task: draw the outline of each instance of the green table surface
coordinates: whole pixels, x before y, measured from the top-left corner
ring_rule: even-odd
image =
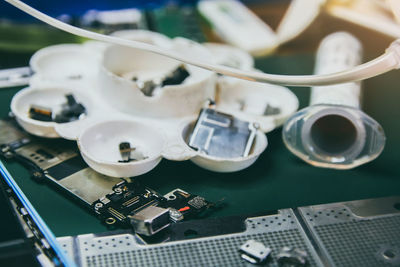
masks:
[[[152,171],[138,178],[146,185],[163,194],[177,187],[202,196],[214,202],[224,198],[225,207],[215,212],[210,216],[224,216],[255,213],[300,206],[333,202],[398,195],[400,191],[400,125],[399,121],[400,115],[400,72],[396,71],[363,82],[363,110],[379,122],[384,128],[387,138],[386,146],[383,152],[375,161],[351,170],[336,170],[316,168],[305,163],[290,153],[282,142],[281,127],[267,134],[269,144],[266,150],[252,166],[242,171],[234,173],[215,173],[196,166],[190,161],[176,162],[164,160]],[[31,202],[56,236],[62,236],[107,231],[106,227],[100,224],[99,220],[81,205],[62,194],[55,188],[48,185],[34,182],[29,176],[28,171],[16,162],[4,162],[7,168]],[[256,66],[263,71],[277,73],[312,74],[314,58],[310,50],[297,53],[282,53],[256,60]],[[27,65],[31,52],[17,52],[10,49],[0,51],[0,67],[12,67],[14,62]],[[0,117],[7,116],[12,96],[21,88],[12,88],[0,89]],[[310,88],[291,88],[300,100],[301,109],[308,104]]]

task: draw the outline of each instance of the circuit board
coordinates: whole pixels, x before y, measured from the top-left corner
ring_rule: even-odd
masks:
[[[68,193],[72,197],[78,200],[98,217],[100,221],[112,229],[133,227],[138,233],[150,236],[155,234],[172,223],[193,218],[215,205],[211,202],[207,201],[203,197],[191,194],[178,188],[164,196],[140,183],[137,179],[108,177],[100,174],[88,167],[81,157],[74,142],[63,140],[49,140],[29,135],[20,128],[12,118],[0,121],[0,138],[1,158],[8,160],[16,160],[27,166],[36,181],[46,181],[56,185],[58,189]],[[158,213],[154,214],[150,213],[148,207],[158,207]],[[151,225],[141,229],[141,223]],[[138,213],[143,217],[137,218]],[[157,230],[153,227],[157,226]]]

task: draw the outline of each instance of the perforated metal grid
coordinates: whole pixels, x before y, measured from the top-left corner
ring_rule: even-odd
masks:
[[[400,214],[387,214],[376,216],[364,217],[360,217],[355,214],[344,203],[339,203],[335,206],[334,204],[299,208],[300,212],[325,256],[334,266],[400,266]]]
[[[165,243],[156,245],[140,245],[133,235],[119,235],[98,237],[94,235],[87,235],[77,236],[79,247],[80,266],[120,266],[248,266],[248,263],[241,258],[238,250],[242,244],[251,239],[261,242],[272,250],[269,266],[278,266],[274,260],[276,255],[283,246],[288,246],[302,249],[306,251],[308,255],[307,259],[310,266],[323,266],[291,210],[281,210],[280,214],[254,218],[246,219],[247,230],[242,233],[194,239],[190,240]]]
[[[75,254],[73,250],[74,249],[73,244],[74,238],[72,237],[59,237],[61,238],[57,238],[58,243],[59,242],[62,249],[64,253],[68,255],[71,259],[73,259],[73,255]]]
[[[198,240],[153,247],[137,249],[116,253],[107,253],[89,256],[85,257],[86,266],[246,266],[246,263],[239,257],[238,248],[249,239],[253,239],[269,246],[273,251],[277,251],[284,246],[290,246],[306,250],[310,255],[311,253],[298,230],[286,230],[282,231],[261,234],[234,236],[220,238],[200,241]],[[316,266],[315,261],[310,257],[310,266]]]

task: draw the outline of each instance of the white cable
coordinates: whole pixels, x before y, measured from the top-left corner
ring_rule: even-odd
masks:
[[[46,15],[24,3],[18,0],[4,0],[21,10],[42,21],[57,28],[75,35],[87,38],[148,51],[158,54],[195,66],[222,74],[247,80],[293,86],[319,86],[364,80],[381,74],[400,67],[400,39],[393,42],[391,46],[387,49],[386,53],[376,59],[348,70],[331,74],[321,75],[280,75],[257,72],[249,71],[244,71],[228,67],[212,64],[206,62],[183,57],[174,52],[168,51],[156,46],[148,44],[100,34],[72,26]]]

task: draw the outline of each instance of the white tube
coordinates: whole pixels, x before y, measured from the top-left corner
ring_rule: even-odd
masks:
[[[345,32],[337,32],[324,38],[319,47],[316,59],[317,59],[314,74],[323,74],[335,72],[351,68],[360,64],[362,55],[362,45],[355,37]],[[360,82],[352,82],[343,84],[320,87],[312,87],[310,105],[322,104],[343,105],[358,108],[360,107]]]
[[[222,74],[247,80],[294,86],[309,86],[326,85],[349,82],[358,81],[376,76],[389,71],[400,67],[400,39],[394,42],[387,50],[385,54],[369,62],[358,66],[352,69],[331,74],[317,75],[300,75],[292,76],[271,74],[240,70],[228,67],[213,64],[197,59],[181,56],[175,52],[166,50],[156,46],[100,34],[75,27],[64,23],[51,17],[46,15],[18,0],[4,0],[7,2],[38,19],[64,31],[80,36],[101,41],[130,47],[144,50],[175,59],[182,62]]]

